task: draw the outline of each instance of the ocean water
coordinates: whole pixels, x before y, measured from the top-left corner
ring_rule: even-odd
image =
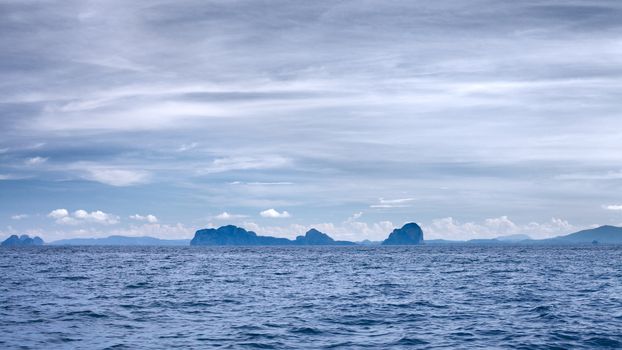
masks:
[[[531,246],[419,246],[415,247],[71,247],[52,247],[0,250],[0,349],[164,349],[176,348],[269,349],[360,349],[365,348],[420,349],[570,349],[622,348],[622,247],[610,246],[543,247]]]

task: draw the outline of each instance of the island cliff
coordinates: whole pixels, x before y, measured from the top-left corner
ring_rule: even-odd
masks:
[[[12,235],[0,244],[2,246],[10,247],[29,246],[40,246],[44,244],[44,241],[40,237],[36,236],[32,238],[27,235],[23,235],[18,237],[17,235]]]
[[[402,228],[398,229],[394,229],[390,234],[388,238],[382,242],[382,245],[416,245],[423,244],[423,234],[422,230],[418,224],[414,223],[406,223]]]

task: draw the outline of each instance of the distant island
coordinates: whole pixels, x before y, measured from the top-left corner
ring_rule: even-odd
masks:
[[[27,235],[16,236],[18,235],[11,235],[10,237],[3,241],[0,245],[6,247],[12,247],[35,246],[40,246],[44,244],[44,241],[40,237],[36,236],[32,238]]]
[[[294,240],[287,239],[268,236],[260,236],[255,233],[233,225],[228,225],[214,229],[214,228],[198,230],[195,234],[194,238],[190,241],[190,245],[195,246],[237,246],[241,245],[248,246],[271,246],[280,245],[278,246],[289,245],[307,246],[314,245],[354,245],[357,243],[346,241],[336,241],[329,236],[315,229],[308,230],[304,236],[299,236]]]
[[[137,237],[114,235],[109,237],[99,238],[78,238],[58,240],[48,244],[52,245],[61,245],[84,246],[91,246],[95,245],[102,246],[188,246],[190,239],[170,240],[161,239],[147,236]]]
[[[356,242],[335,240],[327,234],[315,229],[311,229],[304,234],[291,239],[269,236],[261,236],[252,231],[248,231],[243,228],[232,225],[197,230],[192,240],[185,239],[169,240],[145,236],[141,237],[123,236],[116,235],[102,238],[76,238],[59,240],[48,243],[46,245],[61,246],[187,246],[335,246],[358,246],[431,245],[466,244],[471,245],[510,245],[514,244],[529,245],[600,244],[622,244],[622,227],[608,225],[547,239],[533,239],[525,234],[517,234],[485,239],[473,239],[464,241],[439,239],[425,240],[423,231],[418,224],[411,222],[393,230],[384,241],[371,241],[367,240]],[[41,246],[46,243],[39,237],[32,238],[27,235],[12,235],[0,244],[4,247]]]
[[[585,230],[563,236],[552,238],[545,241],[555,244],[558,243],[566,244],[587,243],[622,244],[622,227],[618,227],[609,225],[605,225],[597,228]]]
[[[423,232],[419,225],[415,223],[409,223],[398,229],[394,229],[390,234],[388,238],[382,242],[382,245],[416,245],[423,244],[424,241],[423,236]]]

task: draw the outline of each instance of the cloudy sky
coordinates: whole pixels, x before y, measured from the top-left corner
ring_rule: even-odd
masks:
[[[2,0],[0,6],[0,238],[15,233],[39,234],[46,240],[80,236],[145,235],[167,238],[191,237],[196,228],[233,223],[264,234],[292,237],[313,226],[341,239],[383,239],[393,227],[415,220],[423,226],[427,238],[475,238],[517,233],[546,238],[597,224],[622,224],[622,4],[618,0],[434,1],[70,1]]]

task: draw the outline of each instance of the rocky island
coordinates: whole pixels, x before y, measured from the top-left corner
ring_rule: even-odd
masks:
[[[423,244],[423,234],[422,230],[418,224],[414,223],[406,223],[402,228],[398,229],[394,229],[390,234],[388,238],[382,242],[382,245],[418,245]]]
[[[40,237],[36,236],[32,238],[27,235],[16,236],[18,235],[11,235],[10,237],[3,241],[0,245],[6,247],[11,247],[34,246],[41,246],[45,243]]]

